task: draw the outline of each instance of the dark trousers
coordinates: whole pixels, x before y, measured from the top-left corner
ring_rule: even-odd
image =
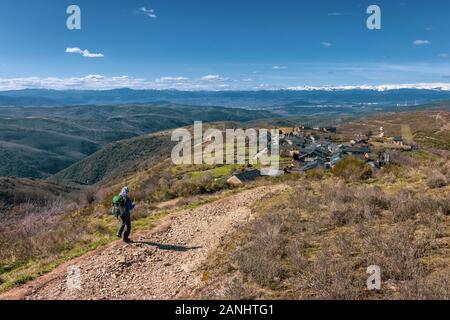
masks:
[[[124,213],[126,214],[121,215],[119,219],[120,219],[118,235],[121,237],[123,236],[124,239],[128,239],[131,232],[131,215],[128,213]]]

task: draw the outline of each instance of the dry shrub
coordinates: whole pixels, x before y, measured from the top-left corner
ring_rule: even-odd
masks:
[[[340,299],[351,300],[360,298],[365,287],[365,274],[358,272],[358,263],[350,257],[355,250],[355,241],[353,235],[348,233],[342,233],[334,236],[325,242],[322,248],[316,255],[313,262],[308,265],[304,273],[299,278],[299,292],[307,291],[307,295],[300,293],[300,298],[307,298],[312,297],[315,299]]]
[[[261,285],[274,288],[278,286],[285,275],[285,270],[282,263],[285,249],[285,239],[282,233],[282,220],[280,216],[275,214],[270,214],[255,223],[252,232],[252,237],[248,243],[238,252],[236,257],[243,275]]]
[[[341,181],[336,182],[338,183],[330,183],[323,186],[322,188],[325,195],[332,195],[334,199],[338,202],[344,203],[353,202],[355,199],[355,192],[354,188]]]
[[[329,209],[331,223],[335,226],[343,226],[352,223],[357,223],[378,217],[383,210],[389,209],[391,204],[388,196],[379,188],[359,187],[361,188],[350,188],[347,186],[338,186],[335,190],[335,195]]]
[[[391,199],[384,192],[380,187],[364,187],[357,190],[356,195],[357,198],[361,199],[361,201],[380,210],[388,210],[391,206]]]
[[[392,200],[392,206],[393,220],[396,222],[406,221],[406,220],[415,218],[418,213],[422,210],[422,199],[418,197],[415,193],[409,190],[401,190]]]
[[[440,171],[441,171],[442,174],[446,177],[447,181],[450,181],[450,163],[448,160],[442,167]]]
[[[285,298],[320,299],[421,298],[445,297],[449,282],[440,282],[430,275],[432,265],[425,263],[432,257],[442,254],[442,248],[436,240],[444,236],[447,216],[450,212],[450,195],[433,196],[408,190],[404,190],[393,196],[387,195],[382,189],[358,183],[343,183],[336,179],[323,181],[303,181],[294,186],[287,197],[273,197],[264,201],[259,208],[261,216],[246,233],[246,245],[235,253],[238,269],[244,277],[243,284],[252,287],[253,293],[268,297],[263,292],[271,292]],[[368,292],[366,285],[366,268],[371,265],[381,266],[383,288],[380,292]]]
[[[409,167],[412,167],[417,164],[416,163],[411,157],[407,157],[403,155],[401,151],[396,150],[392,150],[390,153],[390,160],[391,164]]]
[[[242,275],[236,275],[227,280],[219,289],[215,289],[212,294],[210,293],[207,295],[200,297],[203,299],[208,299],[233,300],[254,300],[258,298],[258,288],[255,288],[250,284],[244,281]]]
[[[139,188],[135,190],[132,190],[131,194],[131,198],[132,196],[134,202],[138,202],[145,201],[147,197],[147,193],[146,190]]]
[[[446,176],[441,173],[437,171],[433,171],[428,175],[427,182],[427,186],[432,189],[442,188],[446,186],[447,186],[447,180]]]
[[[400,298],[408,300],[450,300],[450,270],[447,269],[441,272],[434,273],[426,277],[413,279],[413,280],[403,283],[400,287]]]
[[[329,250],[325,250],[319,253],[317,258],[308,268],[298,281],[298,289],[301,298],[308,298],[334,300],[351,300],[358,299],[361,294],[361,288],[364,288],[364,280],[355,276],[354,267],[349,260],[339,256],[335,256],[335,252]],[[309,296],[305,296],[305,290]]]
[[[88,237],[96,232],[100,231],[97,226],[88,224],[85,218],[78,215],[64,214],[67,210],[67,205],[61,200],[46,204],[46,207],[28,205],[25,215],[19,217],[15,216],[3,217],[5,222],[0,227],[0,243],[2,250],[0,250],[0,261],[26,261],[30,259],[45,258],[61,253],[63,250],[72,248],[75,244],[80,243],[88,242]]]
[[[95,197],[94,190],[92,189],[88,189],[84,192],[85,196],[85,200],[87,205],[91,204],[95,201]]]
[[[384,231],[378,227],[371,227],[361,226],[359,231],[363,246],[363,251],[367,261],[366,265],[377,265],[381,267],[383,277],[387,280],[391,279],[401,281],[414,279],[422,276],[425,271],[424,267],[419,260],[430,253],[429,242],[415,239],[415,227],[414,223],[404,223]]]
[[[434,215],[439,214],[446,215],[446,216],[450,215],[450,195],[448,194],[441,197],[432,197],[422,198],[422,212],[426,214],[429,214]]]
[[[330,182],[322,182],[319,186],[318,190],[313,191],[311,187],[307,188],[296,186],[292,192],[289,202],[289,207],[294,210],[300,210],[313,213],[311,219],[316,221],[315,227],[324,227],[321,212],[326,210],[326,215],[329,219],[329,223],[333,226],[342,226],[351,223],[358,223],[365,220],[379,217],[382,211],[390,208],[391,204],[391,200],[379,187],[355,186],[350,186],[340,181],[333,180]]]
[[[152,213],[152,211],[139,208],[139,210],[134,210],[131,216],[132,221],[137,221],[144,218],[149,217]]]
[[[289,265],[289,271],[293,274],[298,274],[304,272],[304,271],[308,264],[308,260],[305,254],[305,252],[308,247],[308,245],[305,239],[292,239],[288,244],[286,250],[287,258]]]
[[[348,224],[352,222],[353,216],[353,210],[350,208],[331,208],[330,216],[332,223],[336,226],[343,226]]]
[[[399,194],[392,199],[392,206],[393,220],[396,222],[406,221],[407,220],[416,218],[417,214],[421,213],[425,215],[430,215],[432,216],[441,214],[446,215],[450,215],[450,196],[442,197],[422,196],[408,190],[402,190]]]

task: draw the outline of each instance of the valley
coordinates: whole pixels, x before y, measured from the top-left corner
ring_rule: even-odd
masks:
[[[167,103],[157,103],[148,105],[90,106],[42,107],[1,107],[0,126],[0,176],[7,176],[33,178],[46,178],[91,155],[110,143],[168,129],[190,125],[196,120],[208,122],[227,121],[247,121],[272,117],[272,113],[265,111],[253,111],[235,108],[231,109],[215,107],[204,107],[180,105]]]
[[[36,90],[8,91],[1,94],[13,100],[5,100],[0,106],[0,176],[7,176],[29,178],[47,178],[92,155],[111,143],[169,129],[192,125],[194,121],[214,122],[223,121],[236,121],[261,126],[265,118],[270,126],[279,123],[284,126],[301,122],[313,125],[335,125],[349,118],[359,118],[380,113],[428,110],[450,110],[448,103],[436,101],[447,97],[445,92],[424,90],[392,92],[360,91],[288,91],[258,92],[208,92],[144,91],[126,89],[99,92],[85,91],[66,91]],[[417,102],[411,105],[398,105],[400,100],[413,99]],[[13,99],[26,99],[27,103],[15,103]],[[46,99],[56,99],[52,104]],[[166,98],[173,102],[163,102]],[[147,103],[138,103],[144,99]],[[366,101],[378,101],[372,104]],[[207,105],[201,101],[208,101]]]
[[[382,292],[385,298],[404,297],[415,281],[427,282],[428,293],[411,291],[413,295],[442,296],[447,288],[441,280],[447,270],[449,229],[448,225],[450,159],[446,126],[450,116],[446,111],[417,111],[344,118],[337,128],[336,138],[344,141],[383,127],[388,136],[405,135],[417,144],[417,149],[411,152],[391,153],[391,165],[375,172],[369,177],[343,174],[339,171],[312,170],[304,174],[291,174],[278,177],[260,177],[234,189],[226,181],[236,170],[247,170],[240,165],[172,165],[169,156],[174,142],[170,142],[170,130],[155,132],[111,143],[48,179],[2,178],[1,198],[3,209],[0,231],[0,291],[6,292],[2,298],[53,299],[81,298],[78,292],[69,292],[63,287],[66,266],[82,264],[90,294],[82,293],[87,298],[110,299],[129,291],[128,299],[191,298],[212,297],[238,299],[269,298],[376,298],[381,296],[365,295],[356,281],[364,274],[357,266],[358,260],[353,261],[354,267],[343,264],[338,254],[349,237],[368,242],[370,234],[359,233],[362,226],[367,224],[391,230],[385,236],[397,234],[407,237],[396,240],[385,238],[386,243],[398,240],[401,253],[411,241],[418,245],[426,240],[427,247],[416,247],[412,250],[426,250],[418,256],[412,251],[405,263],[412,264],[405,279],[392,269],[393,259],[400,259],[396,252],[389,256],[369,256],[380,260],[389,271],[385,279],[392,288]],[[311,270],[329,267],[317,265],[322,254],[336,255],[339,268],[350,268],[342,281],[354,289],[345,293],[338,288],[323,293],[321,287],[303,288],[301,296],[291,295],[298,290],[289,283],[303,274],[311,282],[317,275]],[[117,242],[114,237],[116,222],[109,213],[110,199],[125,183],[129,186],[138,208],[134,214],[135,242],[130,247]],[[308,118],[267,118],[242,122],[216,122],[207,125],[222,128],[290,125]],[[172,280],[170,286],[153,286],[161,271]],[[356,251],[359,260],[369,254],[366,247],[344,248]],[[338,186],[335,200],[324,199],[331,185]],[[314,268],[304,274],[288,266],[296,265]],[[192,258],[193,267],[186,271],[180,261]],[[125,277],[122,283],[112,286],[113,276]],[[322,243],[325,238],[329,249],[339,251],[325,253]],[[292,222],[286,225],[280,221],[303,221],[304,228]],[[337,276],[332,271],[322,275],[323,279]],[[359,190],[354,197],[347,194],[349,188]],[[263,247],[267,250],[254,257],[250,252],[256,252]],[[290,195],[295,193],[299,202],[293,202]],[[205,229],[200,227],[210,213]],[[439,281],[444,287],[440,289],[434,287]],[[203,246],[208,249],[184,250]],[[97,265],[104,266],[98,274]],[[267,194],[256,190],[271,190]],[[415,268],[427,267],[419,272]],[[261,265],[264,271],[254,268]],[[278,257],[276,252],[286,252]],[[154,271],[143,274],[149,268]]]

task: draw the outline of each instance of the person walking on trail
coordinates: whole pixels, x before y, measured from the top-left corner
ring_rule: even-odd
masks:
[[[119,195],[114,197],[113,200],[114,213],[120,221],[119,228],[117,235],[121,239],[123,236],[123,241],[128,243],[131,242],[129,237],[131,233],[131,212],[135,206],[129,196],[129,188],[125,186],[121,191]]]

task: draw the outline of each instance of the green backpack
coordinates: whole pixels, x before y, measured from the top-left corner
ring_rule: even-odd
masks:
[[[113,214],[116,218],[120,217],[124,210],[125,204],[126,199],[119,195],[117,195],[113,197],[112,202],[112,216]]]

